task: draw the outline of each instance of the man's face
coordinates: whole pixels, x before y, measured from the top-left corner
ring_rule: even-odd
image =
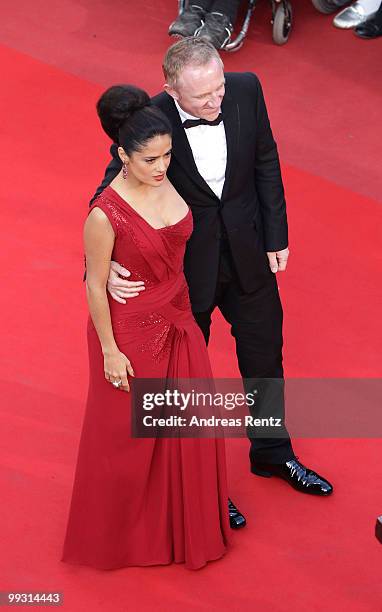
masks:
[[[196,117],[205,119],[210,121],[216,119],[220,111],[221,104],[225,93],[225,81],[223,67],[222,63],[217,59],[212,59],[208,64],[201,66],[196,66],[190,65],[185,67],[179,76],[176,84],[173,88],[169,86],[165,87],[167,91],[179,104],[184,111]]]

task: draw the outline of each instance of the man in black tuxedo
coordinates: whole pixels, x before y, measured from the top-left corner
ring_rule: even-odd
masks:
[[[289,253],[286,208],[277,149],[270,126],[261,86],[257,77],[251,73],[224,73],[220,55],[209,42],[199,38],[186,38],[171,46],[164,59],[165,91],[151,100],[170,118],[173,130],[172,158],[168,171],[169,180],[192,209],[194,230],[187,247],[184,264],[194,316],[208,343],[212,312],[217,306],[229,324],[235,340],[239,369],[247,386],[253,379],[267,380],[260,387],[264,402],[260,404],[261,417],[269,397],[272,412],[283,419],[284,409],[282,351],[282,310],[275,273],[285,270]],[[319,495],[329,495],[333,489],[329,482],[299,462],[294,454],[289,436],[284,425],[281,437],[251,437],[250,462],[252,473],[268,477],[275,475],[283,478],[299,491]],[[129,272],[113,261],[107,288],[117,301],[134,298],[142,289],[142,283],[121,279],[119,275],[128,276]],[[116,144],[111,149],[113,157],[96,196],[108,185],[121,168]]]

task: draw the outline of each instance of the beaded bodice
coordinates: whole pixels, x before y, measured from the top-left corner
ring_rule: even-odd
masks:
[[[94,202],[93,207],[97,206],[104,211],[112,225],[115,235],[115,244],[111,258],[131,272],[130,281],[144,281],[146,288],[150,288],[159,282],[169,280],[172,276],[183,272],[183,261],[186,243],[192,232],[193,225],[191,211],[189,210],[185,217],[175,224],[158,229],[154,228],[119,196],[115,191],[108,187]]]

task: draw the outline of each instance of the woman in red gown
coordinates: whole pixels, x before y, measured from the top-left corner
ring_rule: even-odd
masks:
[[[160,110],[150,105],[148,94],[130,86],[125,106],[109,117],[118,132],[119,151],[124,168],[92,205],[85,225],[84,236],[87,270],[87,292],[90,314],[88,325],[88,341],[90,376],[88,397],[80,442],[73,490],[62,560],[103,569],[184,562],[189,569],[197,569],[225,554],[228,537],[227,492],[224,439],[134,438],[131,433],[131,399],[128,380],[132,376],[143,378],[211,378],[212,374],[203,336],[192,315],[183,268],[183,260],[186,243],[192,232],[192,213],[166,177],[171,151],[171,126]],[[106,286],[111,258],[128,267],[132,274],[129,280],[144,281],[146,289],[123,305],[108,297]],[[113,87],[100,98],[99,104],[108,104]]]

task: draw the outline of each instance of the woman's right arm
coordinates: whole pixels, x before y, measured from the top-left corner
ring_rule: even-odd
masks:
[[[129,391],[127,373],[134,377],[133,370],[129,361],[125,355],[119,351],[114,337],[109,306],[107,298],[106,287],[109,274],[110,263],[115,237],[113,229],[105,213],[100,209],[95,207],[88,216],[84,228],[84,242],[87,271],[86,284],[87,296],[90,314],[99,339],[104,357],[105,378],[111,382],[115,380],[122,380],[122,388]]]

